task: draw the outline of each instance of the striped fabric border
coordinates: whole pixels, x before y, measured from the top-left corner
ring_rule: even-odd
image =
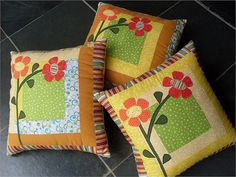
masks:
[[[93,98],[94,117],[94,121],[96,140],[96,146],[83,146],[85,145],[77,146],[68,145],[44,146],[33,146],[29,145],[13,146],[7,146],[7,154],[10,155],[16,154],[26,150],[44,149],[59,150],[76,150],[93,153],[105,157],[110,157],[110,154],[108,148],[108,143],[106,133],[105,131],[103,109],[99,102],[97,100],[95,96]],[[106,41],[102,41],[104,42],[97,42],[93,43],[93,92],[99,92],[103,90],[104,84],[105,61],[105,59]]]
[[[103,109],[99,102],[97,100],[95,96],[93,97],[94,113],[95,130],[96,138],[96,154],[101,155],[106,157],[110,157],[110,154],[108,148],[108,144],[104,123],[104,118]],[[105,62],[105,58],[106,54],[105,53],[106,45],[106,41],[102,42],[95,42],[94,44],[93,63],[93,79],[94,85],[93,83],[94,89],[93,91],[94,93],[102,91],[104,87],[104,82]]]
[[[131,138],[128,135],[126,131],[116,113],[110,104],[108,100],[108,97],[112,97],[111,96],[123,91],[144,80],[156,74],[160,71],[164,69],[177,61],[182,58],[187,54],[191,52],[195,52],[195,49],[193,41],[190,41],[188,44],[177,53],[171,57],[162,64],[155,68],[145,73],[134,79],[123,85],[120,85],[109,90],[104,91],[99,93],[95,93],[96,98],[107,111],[110,115],[113,120],[117,125],[125,137],[132,147],[137,167],[137,170],[140,177],[147,176],[147,174],[141,157],[138,150],[132,142]]]

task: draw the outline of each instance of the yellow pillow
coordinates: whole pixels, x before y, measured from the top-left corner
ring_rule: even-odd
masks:
[[[221,150],[221,149],[230,145],[235,142],[235,132],[227,118],[220,104],[207,81],[202,70],[198,63],[193,42],[191,42],[165,62],[156,68],[123,85],[95,94],[98,100],[106,109],[109,113],[111,117],[118,126],[126,138],[132,146],[137,165],[137,169],[140,176],[146,175],[151,177],[158,176],[174,176],[179,174],[197,162],[208,156]]]
[[[109,156],[108,145],[104,127],[102,106],[98,103],[93,95],[94,91],[102,91],[104,78],[104,65],[106,42],[89,43],[88,46],[82,46],[52,51],[42,51],[12,52],[12,59],[11,63],[12,73],[10,97],[11,101],[10,106],[10,120],[7,149],[9,155],[15,154],[27,150],[39,149],[70,150],[78,150],[93,153],[107,157]]]
[[[97,13],[90,31],[87,38],[87,41],[96,41],[105,37],[108,41],[107,50],[106,74],[106,78],[114,84],[123,84],[149,70],[157,66],[163,62],[164,58],[168,58],[174,54],[186,23],[186,20],[181,19],[177,20],[169,20],[145,14],[132,11],[107,4],[99,3]]]

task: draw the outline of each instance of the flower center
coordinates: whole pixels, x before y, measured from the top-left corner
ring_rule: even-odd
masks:
[[[114,16],[115,15],[114,11],[110,10],[105,10],[103,13],[104,15],[109,16]]]
[[[55,64],[51,64],[50,68],[50,72],[52,75],[56,75],[56,74],[58,71],[58,65],[54,63]]]
[[[144,27],[144,23],[142,22],[137,22],[136,25],[136,29],[138,30],[142,30]]]
[[[171,83],[173,87],[179,90],[183,90],[187,88],[187,87],[182,81],[178,80],[172,80]]]
[[[23,62],[17,62],[19,63],[15,63],[15,70],[18,71],[22,71],[24,69],[25,65]]]
[[[128,109],[126,113],[127,113],[127,116],[131,118],[136,117],[138,117],[142,112],[142,108],[139,106],[132,106],[132,107]]]

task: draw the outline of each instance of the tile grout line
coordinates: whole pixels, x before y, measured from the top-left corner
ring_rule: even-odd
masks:
[[[43,14],[33,20],[21,28],[10,35],[9,38],[10,38],[14,35],[22,30],[31,24],[36,21],[50,12],[65,2],[64,0],[63,2],[62,2],[49,10]]]
[[[221,79],[235,64],[235,62],[233,63],[223,72],[214,80],[214,83]]]
[[[101,159],[103,158],[98,155],[99,158],[108,170],[108,172],[104,174],[104,176],[108,176],[106,175],[112,174],[114,177],[115,175],[111,169],[107,164],[103,159]]]
[[[162,16],[163,15],[167,12],[173,8],[181,2],[181,0],[172,5],[168,8],[159,14],[158,15],[158,16]]]
[[[197,0],[194,0],[195,2],[207,11],[220,20],[228,26],[234,30],[236,30],[236,28],[232,25],[219,15],[216,13],[210,10],[210,8],[209,8],[201,2]]]
[[[95,14],[96,12],[96,11],[86,0],[82,0],[83,3],[84,1],[84,4],[88,6]]]
[[[12,40],[6,33],[2,28],[1,26],[0,28],[2,32],[3,32],[6,37],[11,43],[18,52],[20,52],[19,48],[18,48],[14,42]]]
[[[121,161],[114,167],[113,166],[112,171],[116,170],[120,165],[124,163],[127,159],[133,155],[133,153],[130,153],[128,156]]]

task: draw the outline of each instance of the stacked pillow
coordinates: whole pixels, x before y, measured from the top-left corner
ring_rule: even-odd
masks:
[[[99,42],[91,43],[85,46],[81,46],[53,51],[40,51],[12,52],[11,55],[12,60],[11,65],[12,74],[10,95],[11,99],[10,108],[10,120],[8,140],[8,154],[12,155],[26,150],[39,149],[55,149],[78,150],[97,154],[102,156],[109,157],[108,145],[103,120],[103,112],[102,108],[93,95],[94,92],[102,91],[104,80],[104,67],[106,42]]]
[[[12,73],[10,97],[10,120],[8,140],[8,154],[12,155],[23,151],[36,149],[75,150],[93,153],[106,157],[110,156],[104,124],[103,106],[110,115],[132,147],[136,162],[139,176],[176,176],[197,162],[210,155],[219,151],[235,142],[235,132],[206,79],[198,63],[193,42],[189,42],[185,47],[174,55],[186,23],[185,19],[169,20],[132,11],[107,4],[99,3],[98,8],[93,24],[86,40],[85,45],[52,51],[11,52],[11,69]],[[105,72],[106,78],[117,87],[103,91]]]
[[[170,20],[165,19],[132,11],[103,3],[99,3],[97,12],[90,31],[87,38],[87,41],[96,41],[102,38],[106,38],[108,41],[106,63],[106,78],[114,84],[123,84],[149,70],[157,66],[163,62],[165,58],[167,58],[174,54],[186,23],[186,19]]]

